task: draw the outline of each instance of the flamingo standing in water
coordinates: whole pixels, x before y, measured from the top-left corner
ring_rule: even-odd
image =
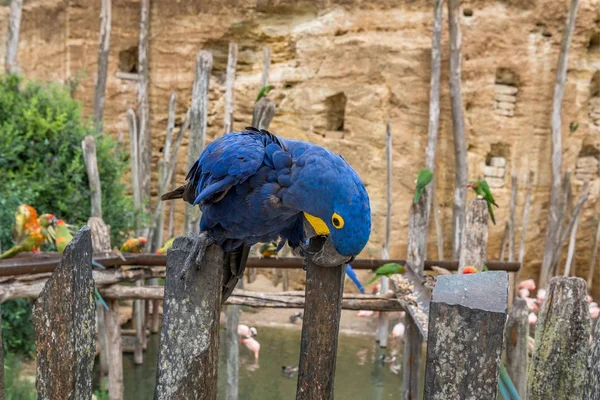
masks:
[[[237,332],[238,336],[240,336],[244,338],[249,338],[255,336],[257,336],[257,332],[256,328],[252,327],[248,327],[248,326],[243,324],[239,324],[237,328]]]
[[[255,363],[256,361],[257,363],[259,359],[260,343],[253,338],[251,337],[244,337],[241,339],[241,343],[245,345],[250,352],[254,354]]]

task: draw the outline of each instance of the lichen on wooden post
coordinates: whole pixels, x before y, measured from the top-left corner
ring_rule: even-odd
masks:
[[[529,311],[526,300],[517,296],[513,303],[512,309],[507,320],[505,330],[506,368],[518,392],[521,399],[525,399],[527,394],[528,348],[529,330],[529,323],[528,321]]]
[[[600,323],[596,323],[593,339],[588,358],[588,362],[587,369],[588,367],[587,382],[585,386],[583,400],[596,400],[600,398]]]
[[[462,242],[460,250],[459,267],[459,274],[467,266],[472,266],[481,271],[487,259],[488,225],[488,217],[487,204],[486,200],[480,199],[475,199],[470,202],[467,211],[465,227],[465,231],[461,237]]]
[[[90,229],[85,225],[74,237],[65,250],[62,259],[43,289],[33,308],[33,316],[36,340],[37,370],[36,384],[39,399],[90,399],[92,394],[92,372],[96,348],[96,330],[94,288],[91,263],[92,255],[92,246]]]
[[[329,400],[334,398],[334,381],[339,327],[345,270],[343,265],[332,267],[323,267],[306,260],[307,268],[306,291],[302,331],[296,400]]]
[[[508,291],[508,275],[504,270],[466,275],[439,275],[434,291],[430,309],[425,386],[425,399],[441,400],[450,399],[481,399],[492,400],[496,399],[500,358],[503,344],[503,328],[506,320]]]
[[[159,349],[157,375],[157,383],[154,396],[155,400],[168,399],[216,399],[219,340],[219,324],[221,305],[224,253],[221,247],[210,243],[206,232],[199,235],[191,235],[177,238],[167,256],[167,262],[163,321]],[[185,271],[187,257],[191,260],[190,267]]]
[[[535,335],[535,347],[529,372],[528,400],[582,398],[587,375],[587,360],[589,344],[590,326],[589,308],[587,300],[586,282],[580,278],[554,277],[550,282],[547,294],[538,317]]]

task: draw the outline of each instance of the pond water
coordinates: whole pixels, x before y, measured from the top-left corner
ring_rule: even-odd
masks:
[[[240,348],[239,400],[271,400],[294,399],[297,382],[297,374],[290,378],[282,374],[281,366],[298,366],[301,331],[297,330],[263,327],[258,329],[257,339],[261,345],[259,364],[255,364],[252,356],[242,344]],[[371,337],[339,335],[335,383],[335,398],[340,399],[387,399],[400,397],[402,374],[400,369],[397,374],[392,371],[393,364],[401,364],[401,355],[392,363],[384,363],[380,361],[381,351]],[[144,354],[144,365],[133,365],[133,354],[124,354],[123,362],[124,372],[124,398],[128,400],[145,400],[152,399],[155,382],[159,334],[150,336],[147,350]],[[221,356],[219,368],[219,399],[224,399],[225,395],[226,370],[224,344],[225,332],[221,330]]]

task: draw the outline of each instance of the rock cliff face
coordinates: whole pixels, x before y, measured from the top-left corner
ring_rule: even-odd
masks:
[[[379,257],[385,230],[385,122],[391,119],[393,134],[394,196],[391,256],[405,256],[409,206],[417,171],[423,166],[427,131],[431,50],[432,2],[379,0],[327,0],[300,2],[288,0],[229,0],[195,1],[151,0],[150,99],[154,167],[161,153],[165,134],[169,94],[177,91],[177,124],[181,122],[190,102],[195,54],[202,49],[211,50],[215,61],[210,84],[209,141],[222,134],[224,83],[228,42],[239,43],[239,58],[235,88],[234,128],[240,129],[250,123],[254,99],[259,88],[263,46],[272,49],[270,78],[276,89],[269,95],[278,104],[271,130],[279,135],[316,142],[344,155],[364,179],[373,203],[373,234],[363,256]],[[509,204],[511,175],[517,175],[519,188],[517,220],[520,227],[528,170],[535,170],[533,206],[528,232],[525,276],[536,276],[540,265],[549,199],[551,139],[550,116],[557,58],[567,10],[567,1],[540,0],[524,1],[509,0],[487,1],[471,0],[462,4],[463,64],[463,94],[470,177],[485,176],[493,186],[500,208],[497,212],[498,225],[490,228],[489,258],[497,260]],[[600,7],[598,1],[582,0],[572,44],[563,109],[563,165],[573,170],[572,191],[576,198],[584,179],[591,179],[591,191],[577,235],[577,274],[587,273],[592,242],[599,213],[600,174],[598,167],[600,148]],[[79,0],[33,0],[25,5],[18,59],[25,76],[73,83],[75,96],[91,111],[98,45],[99,1]],[[104,127],[110,134],[127,142],[126,109],[136,107],[136,82],[117,78],[117,72],[136,72],[140,1],[113,0],[110,63]],[[444,231],[445,255],[450,254],[453,177],[453,149],[448,86],[449,54],[447,16],[444,12],[442,47],[442,87],[440,133],[437,156],[437,192]],[[8,7],[0,7],[0,43],[5,42]],[[184,207],[176,206],[176,226],[182,227]],[[186,170],[183,160],[178,166],[178,181],[182,183]],[[430,258],[438,257],[434,239],[429,244]],[[179,159],[186,160],[187,144],[184,140]],[[436,238],[433,223],[429,238]]]

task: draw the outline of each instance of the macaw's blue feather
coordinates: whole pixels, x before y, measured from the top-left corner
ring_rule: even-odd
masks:
[[[343,158],[319,146],[305,142],[282,139],[268,132],[249,128],[242,132],[233,132],[215,140],[207,146],[187,175],[185,200],[202,208],[201,230],[206,231],[227,251],[232,251],[241,246],[281,239],[295,247],[306,239],[304,231],[305,212],[321,219],[327,226],[336,249],[343,255],[357,255],[364,247],[369,237],[371,225],[369,199],[364,185],[356,173]]]
[[[361,294],[365,294],[364,288],[350,264],[346,264],[346,269],[345,271],[347,276],[351,279],[358,289]]]

